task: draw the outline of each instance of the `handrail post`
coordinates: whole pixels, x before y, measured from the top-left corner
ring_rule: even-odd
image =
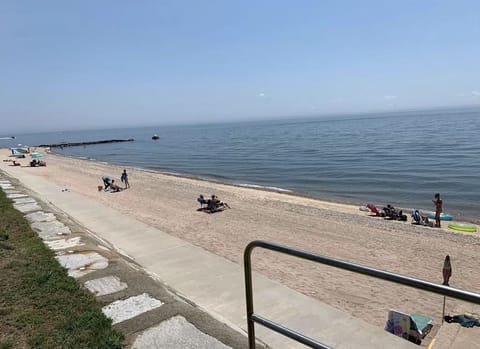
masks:
[[[247,319],[248,339],[249,345],[249,349],[255,349],[256,345],[255,340],[255,323],[252,317],[254,313],[253,300],[253,286],[251,266],[251,252],[253,247],[250,243],[246,248],[244,252],[244,263],[245,283],[246,301]]]

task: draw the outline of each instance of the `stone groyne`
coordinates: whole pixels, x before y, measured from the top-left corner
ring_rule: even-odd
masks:
[[[135,140],[133,139],[112,139],[110,140],[104,140],[94,141],[82,142],[62,143],[48,144],[44,144],[38,145],[38,147],[49,148],[53,148],[57,147],[64,148],[62,147],[82,146],[98,144],[114,143],[121,142],[130,142]]]

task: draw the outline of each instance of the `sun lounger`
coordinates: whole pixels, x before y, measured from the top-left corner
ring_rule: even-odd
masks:
[[[424,315],[414,313],[409,315],[395,310],[390,310],[388,314],[388,319],[385,328],[386,331],[403,338],[409,341],[417,344],[421,344],[421,342],[430,331],[433,326],[433,319]]]

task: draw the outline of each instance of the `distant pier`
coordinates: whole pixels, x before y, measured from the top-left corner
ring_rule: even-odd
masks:
[[[80,146],[84,146],[98,144],[114,143],[121,142],[130,142],[135,140],[133,139],[114,139],[110,140],[101,140],[97,141],[81,142],[66,143],[46,144],[42,144],[37,146],[39,147],[48,148],[46,147],[54,148],[58,147],[60,148],[67,147]]]

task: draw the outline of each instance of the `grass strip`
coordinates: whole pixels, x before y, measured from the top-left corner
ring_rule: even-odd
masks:
[[[75,279],[68,276],[67,271],[56,260],[53,252],[46,247],[20,212],[14,209],[11,202],[0,189],[0,349],[21,348],[87,348],[103,349],[122,348],[124,336],[112,328],[111,320],[106,318],[94,296],[82,289]]]

